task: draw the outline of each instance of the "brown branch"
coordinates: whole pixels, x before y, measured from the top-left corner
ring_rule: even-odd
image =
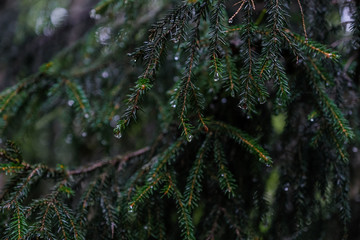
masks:
[[[68,175],[77,175],[91,172],[108,165],[114,165],[118,163],[124,164],[122,163],[124,163],[128,160],[134,157],[136,157],[145,153],[149,151],[150,149],[150,147],[146,147],[133,152],[132,152],[122,156],[117,156],[112,159],[105,161],[96,162],[93,164],[87,167],[73,170],[67,172]]]

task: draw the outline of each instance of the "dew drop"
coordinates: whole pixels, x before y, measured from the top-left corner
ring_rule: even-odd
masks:
[[[270,164],[266,164],[266,167],[271,167],[271,165]]]
[[[62,25],[68,16],[68,11],[64,8],[55,8],[52,12],[50,16],[51,21],[53,25],[57,27],[58,26]]]
[[[357,147],[353,147],[352,150],[355,154],[356,153],[358,152],[358,148]]]
[[[131,205],[130,204],[128,212],[132,213],[133,211],[133,206]]]
[[[179,52],[177,52],[174,57],[174,60],[177,61],[179,60],[180,56]]]
[[[224,177],[224,174],[221,174],[221,177]]]
[[[91,9],[89,15],[90,13],[90,18],[95,18],[96,14],[96,10],[95,9]]]
[[[176,104],[174,100],[173,99],[170,103],[170,104],[172,108],[176,108]]]
[[[224,105],[227,101],[227,99],[226,98],[222,98],[221,101]]]
[[[187,140],[189,142],[191,142],[193,138],[193,136],[192,135],[188,135]]]
[[[101,15],[96,13],[96,10],[95,9],[91,9],[90,14],[89,12],[90,18],[97,20],[101,18]]]
[[[109,73],[107,71],[103,71],[105,72],[102,72],[102,77],[104,78],[108,78],[109,77]]]
[[[314,119],[312,118],[309,120],[312,122],[314,122]]]
[[[287,191],[285,192],[289,191],[289,188],[290,184],[289,183],[285,183],[284,186],[284,191]]]
[[[266,98],[264,97],[259,97],[258,100],[260,104],[262,104],[266,103]]]
[[[219,74],[217,71],[214,76],[214,80],[215,82],[219,81],[220,77],[219,78]]]
[[[153,189],[153,186],[150,186],[151,189]]]
[[[73,106],[74,102],[75,104],[74,100],[68,100],[67,104],[69,105],[67,106],[71,106],[69,107]]]
[[[82,132],[81,135],[82,137],[86,137],[87,135],[87,133],[86,132]]]
[[[145,225],[144,228],[146,231],[148,228],[148,226]]]
[[[233,19],[231,17],[228,21],[229,24],[233,23]]]
[[[88,119],[90,115],[87,113],[83,116],[87,119],[87,117]]]
[[[122,133],[120,132],[114,135],[115,138],[120,139],[122,137]]]

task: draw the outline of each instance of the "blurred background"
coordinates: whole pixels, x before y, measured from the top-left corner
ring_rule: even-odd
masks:
[[[156,86],[154,100],[147,103],[139,117],[138,124],[134,124],[126,137],[126,141],[114,139],[112,131],[120,117],[118,110],[121,106],[132,81],[121,81],[130,78],[136,79],[142,68],[127,54],[134,51],[146,38],[148,28],[178,1],[149,0],[149,4],[128,0],[133,11],[125,13],[120,3],[111,9],[95,11],[97,0],[0,0],[0,92],[24,79],[37,74],[43,68],[49,67],[50,71],[57,72],[63,80],[68,76],[74,77],[82,83],[90,101],[91,109],[80,116],[74,114],[74,102],[66,93],[45,104],[37,111],[18,109],[18,114],[2,133],[0,144],[9,139],[16,141],[22,150],[25,161],[33,163],[43,163],[54,167],[60,163],[70,167],[75,167],[110,156],[137,149],[152,143],[164,127],[156,124],[156,117],[163,117],[161,111],[152,107],[167,98],[166,90],[177,80],[175,74],[181,68],[175,64],[164,63],[161,79],[168,79],[161,85]],[[357,134],[355,141],[349,144],[351,184],[350,194],[352,217],[350,232],[351,239],[360,239],[360,192],[359,111],[360,61],[359,51],[353,40],[351,24],[354,20],[352,16],[356,7],[360,6],[359,1],[339,0],[324,0],[312,1],[302,1],[309,37],[336,49],[342,56],[340,60],[345,70],[338,76],[350,89],[344,97],[343,108]],[[297,1],[291,1],[290,9],[297,14],[290,20],[291,28],[298,33],[302,33],[301,18]],[[285,125],[285,117],[281,115],[271,117],[271,128],[279,137]],[[326,22],[317,22],[310,13],[321,4],[325,5],[323,13],[326,17]],[[227,10],[229,17],[239,8],[232,5],[238,1],[227,1]],[[29,100],[40,103],[45,100],[48,93],[44,92]],[[263,1],[256,1],[257,13],[259,17],[264,6]],[[169,59],[173,59],[176,53],[176,49],[169,54]],[[275,156],[285,149],[280,148],[274,151]],[[4,175],[0,175],[0,189],[3,184]],[[233,20],[235,25],[241,16],[239,15]],[[5,128],[5,123],[0,121],[0,127]],[[319,26],[325,30],[319,32]],[[232,44],[236,47],[236,38]],[[49,78],[49,85],[54,81]],[[134,31],[123,31],[130,28]]]

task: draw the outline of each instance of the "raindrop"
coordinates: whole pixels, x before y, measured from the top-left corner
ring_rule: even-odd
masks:
[[[68,11],[64,8],[55,8],[52,12],[50,17],[51,21],[54,26],[58,26],[62,25],[65,21],[68,15]]]
[[[180,56],[179,52],[177,52],[174,57],[174,60],[177,61],[179,60]]]
[[[90,18],[95,18],[96,14],[96,10],[95,9],[91,9],[89,15],[90,13]]]
[[[94,9],[92,9],[89,14],[90,16],[90,18],[97,20],[101,18],[101,15],[96,13],[96,10]]]
[[[71,106],[69,107],[73,106],[74,102],[75,104],[74,100],[68,100],[67,104],[69,105],[67,106]]]
[[[289,188],[290,184],[289,183],[285,183],[287,184],[284,184],[284,191],[287,191],[285,192],[289,191]]]
[[[89,118],[90,115],[87,113],[86,112],[84,116],[86,119]]]
[[[115,115],[111,120],[110,122],[110,126],[114,128],[117,126],[117,122],[120,120],[120,116],[119,115]]]
[[[221,101],[224,105],[227,101],[227,99],[226,98],[222,98]]]
[[[176,104],[174,100],[173,99],[170,103],[170,104],[172,108],[176,108]]]
[[[192,135],[188,135],[187,140],[189,142],[191,142],[193,138],[193,136]]]
[[[233,19],[231,17],[228,21],[229,24],[233,23]]]
[[[109,77],[109,73],[107,71],[103,71],[105,72],[102,72],[102,77],[104,78],[108,78]]]
[[[266,167],[271,167],[271,165],[270,164],[266,164]]]
[[[351,110],[347,113],[350,115],[352,115],[352,111]]]
[[[150,186],[151,189],[153,189],[153,186]]]
[[[358,148],[357,147],[353,147],[352,150],[355,154],[356,153],[358,152]]]
[[[86,137],[87,135],[87,133],[86,132],[82,132],[81,135],[82,137]]]
[[[115,138],[120,139],[122,137],[122,133],[120,132],[114,135]]]
[[[105,45],[109,43],[108,42],[111,38],[111,28],[109,27],[100,27],[96,33],[98,42],[101,44]]]
[[[148,226],[145,225],[144,228],[146,231],[148,228]]]
[[[224,177],[224,174],[221,174],[221,177]]]
[[[129,211],[128,212],[132,213],[133,211],[133,206],[131,204],[129,207]]]
[[[266,103],[266,98],[262,96],[263,97],[259,97],[258,100],[260,104],[262,104]]]
[[[309,120],[312,122],[314,122],[314,119],[312,118]]]
[[[250,115],[246,115],[248,116],[245,118],[250,119],[251,118]]]
[[[214,76],[214,80],[215,82],[219,81],[220,77],[219,78],[219,74],[217,71]]]

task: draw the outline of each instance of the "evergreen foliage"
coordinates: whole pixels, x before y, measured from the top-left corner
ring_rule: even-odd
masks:
[[[3,70],[11,82],[0,85],[8,87],[0,92],[0,127],[2,146],[0,153],[0,170],[6,183],[0,191],[0,238],[5,240],[20,239],[348,239],[358,239],[353,227],[350,199],[350,167],[359,157],[356,146],[359,142],[359,110],[358,97],[359,77],[360,3],[340,1],[336,4],[325,1],[251,0],[230,1],[220,0],[149,1],[117,0],[97,1],[80,1],[86,9],[80,36],[70,38],[77,23],[71,22],[73,6],[71,1],[64,1],[62,10],[69,9],[59,23],[51,18],[43,25],[44,17],[39,15],[36,29],[38,35],[63,39],[59,46],[40,45],[47,53],[43,56],[34,51],[31,56],[43,65],[22,58],[16,73]],[[19,48],[36,37],[20,17],[31,19],[31,14],[21,13],[14,20],[24,30],[21,36],[14,35],[14,48]],[[354,21],[340,28],[339,10],[348,7]],[[38,15],[60,6],[57,1],[40,1]],[[31,1],[19,1],[18,9],[36,8]],[[2,59],[0,67],[11,68],[12,62],[4,63]],[[343,41],[337,47],[333,41]],[[0,40],[0,48],[7,45]]]

